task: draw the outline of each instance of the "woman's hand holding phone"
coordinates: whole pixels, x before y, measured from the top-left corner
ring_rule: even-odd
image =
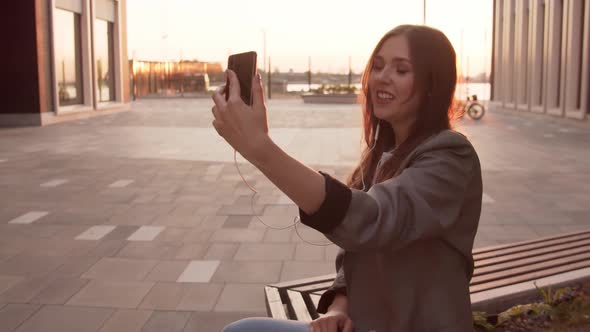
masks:
[[[227,70],[226,74],[229,82],[229,95],[226,101],[225,91],[225,87],[221,87],[213,94],[212,98],[215,104],[212,110],[214,116],[213,125],[218,134],[222,137],[238,152],[251,163],[264,157],[267,145],[271,142],[268,132],[268,126],[266,109],[263,88],[260,76],[258,73],[254,76],[252,83],[252,98],[253,102],[252,106],[248,106],[241,98],[240,84],[237,76],[235,72],[231,70]]]

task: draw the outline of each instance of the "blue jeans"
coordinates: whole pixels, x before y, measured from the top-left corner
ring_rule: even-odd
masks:
[[[224,328],[222,332],[296,332],[309,332],[309,323],[305,322],[289,320],[275,319],[265,317],[257,318],[246,318],[232,323]]]

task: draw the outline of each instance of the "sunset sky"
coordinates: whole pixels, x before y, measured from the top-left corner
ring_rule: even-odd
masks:
[[[264,35],[266,31],[266,55],[272,57],[272,68],[278,67],[282,72],[291,69],[297,72],[307,70],[309,56],[311,56],[312,71],[344,73],[348,71],[349,55],[352,60],[353,71],[360,72],[364,67],[374,47],[383,34],[399,24],[422,24],[423,0],[368,0],[362,1],[302,0],[294,1],[260,0],[249,1],[237,0],[211,1],[177,0],[128,0],[127,4],[129,57],[144,60],[167,60],[194,59],[225,64],[228,54],[253,50],[258,52],[260,69],[263,65]],[[441,29],[452,42],[458,55],[460,65],[472,75],[489,70],[492,36],[492,0],[427,0],[427,25]]]

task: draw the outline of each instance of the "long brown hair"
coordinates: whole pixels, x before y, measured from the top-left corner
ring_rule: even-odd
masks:
[[[442,32],[436,29],[424,26],[410,25],[401,25],[386,33],[378,43],[369,60],[362,76],[363,138],[366,144],[359,164],[350,176],[347,183],[352,188],[363,189],[361,174],[363,174],[365,183],[371,183],[375,173],[377,164],[383,152],[394,147],[396,151],[392,158],[385,162],[377,175],[375,184],[394,177],[403,160],[421,143],[430,136],[446,129],[451,129],[453,121],[460,116],[453,106],[455,88],[457,81],[456,58],[455,52],[450,42]],[[396,147],[395,136],[393,128],[388,122],[379,120],[374,114],[368,85],[373,65],[374,58],[386,41],[393,36],[406,36],[409,46],[410,56],[413,66],[415,75],[414,92],[420,91],[422,96],[414,125],[410,129],[408,138],[400,145]],[[373,137],[379,121],[379,136],[376,143]]]

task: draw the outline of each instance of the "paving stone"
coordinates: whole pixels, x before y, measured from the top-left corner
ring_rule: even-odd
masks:
[[[328,261],[334,262],[340,249],[337,245],[331,245],[329,246],[325,246],[325,260]]]
[[[13,286],[24,280],[24,277],[20,276],[8,276],[0,275],[0,294],[9,289]]]
[[[137,307],[145,296],[153,286],[153,282],[110,281],[92,280],[80,291],[67,302],[67,305],[76,306],[106,307],[113,308],[127,308],[132,309]]]
[[[263,238],[265,230],[241,229],[221,229],[215,231],[209,240],[209,241],[214,242],[261,242]]]
[[[124,240],[104,240],[104,239],[98,243],[98,245],[88,252],[86,256],[93,257],[112,257],[116,255],[124,246],[128,244],[128,242]]]
[[[170,282],[175,282],[186,268],[190,261],[160,261],[153,270],[149,273],[145,279],[147,281]]]
[[[321,246],[315,246],[308,244],[297,244],[295,252],[294,260],[299,261],[317,261],[325,259],[325,247]]]
[[[157,204],[151,203],[149,204],[135,204],[130,208],[120,213],[115,214],[110,218],[108,223],[114,225],[136,225],[140,226],[145,225],[149,225],[157,217],[166,215],[174,208],[169,204]]]
[[[88,229],[84,232],[80,234],[75,238],[78,240],[95,240],[93,241],[99,240],[111,232],[116,228],[116,226],[106,225],[103,225],[99,226],[93,226]]]
[[[222,261],[216,272],[211,279],[211,282],[228,283],[273,283],[278,282],[282,264],[281,262],[244,262]]]
[[[22,324],[16,331],[19,332],[41,332],[50,331],[73,332],[92,332],[97,331],[112,314],[114,310],[103,308],[86,308],[67,306],[61,306],[49,305],[43,307],[39,310],[29,319]]]
[[[253,219],[254,218],[250,216],[232,215],[227,218],[222,227],[225,228],[248,228],[248,227],[250,223]]]
[[[291,240],[294,233],[295,232],[293,228],[290,228],[286,229],[277,230],[273,229],[267,229],[262,242],[277,243],[288,243],[292,242]]]
[[[287,230],[292,229],[295,221],[295,216],[287,215],[276,216],[274,215],[265,215],[263,216],[254,216],[248,228],[253,229],[258,229],[279,230]]]
[[[225,311],[262,312],[266,309],[264,297],[264,284],[226,284],[213,311]]]
[[[277,261],[292,260],[295,249],[295,244],[241,244],[234,258],[237,261]]]
[[[57,279],[51,282],[47,287],[31,300],[31,303],[50,304],[64,304],[75,294],[87,284],[89,280],[85,279],[71,278],[60,278],[62,279]]]
[[[44,217],[50,213],[46,211],[32,211],[7,222],[10,224],[30,224]]]
[[[203,259],[208,260],[232,260],[235,254],[238,250],[239,244],[235,243],[214,243],[209,246]]]
[[[109,187],[114,188],[121,188],[126,187],[134,182],[134,180],[124,179],[123,180],[119,180],[109,185]]]
[[[92,241],[86,241],[74,240],[72,236],[67,236],[65,239],[56,237],[49,239],[38,239],[28,245],[26,250],[22,253],[31,256],[48,257],[65,258],[78,257],[86,255],[97,246],[97,243]]]
[[[187,244],[184,244],[179,247],[175,255],[175,259],[185,260],[189,260],[202,259],[205,254],[207,250],[208,245],[204,243],[191,243]]]
[[[184,328],[190,317],[191,313],[189,312],[170,312],[154,311],[152,315],[148,321],[147,321],[142,330],[144,332],[181,332]]]
[[[186,243],[204,243],[208,242],[214,232],[214,230],[193,229],[188,233],[183,242]]]
[[[206,261],[202,261],[194,260],[190,261],[188,265],[182,273],[177,280],[177,282],[198,283],[209,282],[212,276],[215,272],[219,266],[220,262],[216,260]]]
[[[0,302],[15,303],[27,303],[48,286],[55,280],[55,277],[49,274],[41,275],[40,276],[32,277],[24,279],[7,290],[0,294]]]
[[[130,242],[117,253],[117,257],[140,259],[174,259],[183,247],[182,243],[164,242]]]
[[[229,216],[227,216],[205,215],[199,225],[195,229],[202,230],[218,230],[222,228],[224,224],[228,217]]]
[[[217,212],[220,210],[220,207],[212,204],[213,205],[210,205],[199,207],[197,211],[196,212],[197,215],[206,216],[211,216],[222,215]]]
[[[489,238],[501,239],[502,243],[506,243],[523,241],[531,239],[537,236],[533,229],[529,226],[525,225],[501,225],[495,226],[487,225],[483,225],[478,227],[478,233],[480,232],[484,235]]]
[[[43,187],[55,187],[59,186],[68,182],[68,180],[66,179],[55,179],[41,184],[40,186]]]
[[[156,283],[145,297],[139,307],[143,309],[164,310],[174,310],[177,308],[178,304],[186,292],[186,284],[178,283]]]
[[[155,239],[164,229],[164,227],[162,226],[141,226],[138,230],[131,235],[129,236],[128,241],[151,241]]]
[[[2,331],[12,331],[20,325],[27,319],[33,315],[40,307],[40,305],[30,304],[8,304],[0,309],[0,327],[2,327]]]
[[[166,242],[183,243],[188,234],[192,229],[191,227],[166,227],[159,235],[154,241],[161,242]]]
[[[156,266],[157,262],[156,260],[143,260],[119,258],[104,258],[99,261],[91,268],[87,272],[82,275],[82,278],[106,280],[131,281],[136,281],[143,280],[152,269]]]
[[[223,284],[203,283],[197,284],[186,284],[185,293],[178,305],[176,310],[187,311],[211,311],[214,307],[223,288]]]
[[[118,225],[114,230],[108,234],[103,238],[104,240],[113,241],[119,240],[120,241],[125,240],[139,228],[138,226],[134,226]]]
[[[290,205],[276,204],[272,205],[270,204],[265,206],[264,212],[261,214],[264,216],[294,216],[292,217],[299,215],[299,210],[297,206],[295,205]]]
[[[120,309],[115,312],[100,330],[99,332],[140,332],[145,323],[146,323],[152,314],[152,310],[140,310]]]
[[[170,227],[185,227],[190,228],[199,226],[202,222],[203,216],[181,216],[169,215],[165,215],[157,218],[150,224],[154,225]]]
[[[336,272],[334,266],[334,262],[315,262],[287,261],[283,263],[283,268],[280,275],[280,282],[299,279],[334,273]]]

